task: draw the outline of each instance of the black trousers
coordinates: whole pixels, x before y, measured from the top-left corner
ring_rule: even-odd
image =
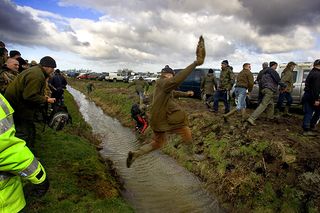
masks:
[[[34,146],[36,131],[34,122],[30,120],[26,120],[21,118],[14,118],[14,120],[16,132],[15,136],[19,138],[24,140],[29,148],[35,147]]]

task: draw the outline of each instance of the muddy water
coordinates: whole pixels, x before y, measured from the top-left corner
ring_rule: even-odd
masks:
[[[139,144],[135,142],[135,134],[129,129],[124,127],[116,120],[104,114],[103,111],[92,102],[85,98],[84,94],[69,87],[68,89],[76,101],[84,118],[92,127],[94,133],[102,136],[102,144],[104,148],[101,152],[102,156],[107,157],[112,160],[120,175],[124,182],[125,191],[123,193],[124,198],[132,205],[137,212],[159,212],[163,213],[172,212],[222,212],[219,208],[216,200],[206,192],[198,178],[176,163],[172,158],[157,151],[148,154],[136,160],[133,164],[130,169],[126,168],[126,158],[129,150],[133,150],[138,148]]]

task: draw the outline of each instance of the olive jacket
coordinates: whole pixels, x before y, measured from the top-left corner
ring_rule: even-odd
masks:
[[[244,69],[238,74],[237,79],[236,87],[242,87],[248,89],[249,92],[251,92],[253,88],[254,83],[254,79],[253,75],[250,70],[246,69]]]
[[[217,89],[217,82],[215,77],[213,73],[208,73],[207,76],[204,77],[201,82],[201,91],[202,89],[204,94],[213,95],[215,90]]]
[[[41,66],[42,65],[38,65],[30,68],[19,74],[9,86],[6,90],[5,95],[6,98],[15,110],[14,116],[23,119],[32,121],[34,119],[34,115],[41,105],[42,104],[46,103],[47,99],[45,95],[44,96],[44,92],[46,85],[46,79],[48,75],[45,71]]]
[[[174,97],[183,96],[187,96],[187,92],[182,92],[174,91],[187,77],[194,69],[196,67],[196,63],[194,62],[174,76],[174,77],[169,79],[165,78],[161,78],[156,81],[155,88],[153,94],[153,99],[150,111],[150,125],[154,132],[163,132],[183,127],[188,125],[188,121],[186,113],[183,111],[175,101]]]

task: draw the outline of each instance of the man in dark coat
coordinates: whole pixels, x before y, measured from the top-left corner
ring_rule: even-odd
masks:
[[[59,69],[56,69],[53,76],[48,81],[50,89],[51,89],[52,93],[51,97],[54,98],[56,98],[56,101],[60,103],[60,102],[63,103],[63,97],[64,89],[66,88],[67,82],[65,78],[61,73]]]
[[[196,53],[197,57],[196,61],[195,61],[176,75],[174,75],[174,71],[168,66],[162,69],[161,78],[157,80],[153,94],[153,100],[150,112],[151,117],[150,120],[150,125],[153,131],[154,135],[152,142],[144,145],[135,151],[129,151],[127,159],[127,167],[129,168],[135,159],[154,150],[162,147],[166,142],[166,133],[172,133],[180,135],[185,143],[189,145],[187,149],[191,155],[192,147],[192,137],[190,128],[188,126],[188,121],[186,113],[182,110],[174,100],[174,97],[183,96],[193,96],[193,91],[184,92],[174,91],[188,76],[197,66],[203,64],[205,56],[204,39],[203,41],[202,35],[199,40]]]
[[[266,110],[269,121],[274,119],[274,96],[276,93],[278,89],[278,85],[280,85],[283,89],[286,85],[282,83],[279,75],[276,71],[278,65],[275,61],[271,61],[268,68],[266,70],[262,76],[261,81],[262,88],[261,93],[262,91],[263,98],[261,102],[258,107],[250,116],[247,120],[248,123],[252,125],[256,125],[255,120]]]
[[[308,136],[314,136],[318,135],[312,130],[315,130],[316,124],[318,123],[320,116],[320,59],[318,59],[314,62],[314,66],[313,68],[308,75],[305,82],[305,88],[304,90],[305,92],[303,96],[302,100],[304,111],[303,126],[302,124],[303,130],[303,135]]]
[[[14,109],[15,111],[13,115],[16,128],[16,136],[26,141],[29,147],[32,147],[35,139],[35,130],[34,117],[36,112],[40,107],[42,105],[46,103],[54,103],[56,98],[51,98],[44,95],[44,92],[46,84],[46,79],[54,70],[56,63],[54,59],[49,56],[45,56],[40,60],[40,64],[29,69],[19,74],[9,86],[6,90],[5,95],[6,98]]]

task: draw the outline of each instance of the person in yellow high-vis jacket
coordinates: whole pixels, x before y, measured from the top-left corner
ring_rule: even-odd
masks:
[[[15,136],[15,129],[12,116],[14,111],[5,98],[0,93],[0,213],[12,213],[21,211],[26,204],[24,196],[21,178],[25,179],[36,185],[34,189],[36,193],[36,195],[41,196],[45,194],[49,187],[49,183],[46,177],[46,173],[43,167],[26,145],[25,141],[16,137]]]

